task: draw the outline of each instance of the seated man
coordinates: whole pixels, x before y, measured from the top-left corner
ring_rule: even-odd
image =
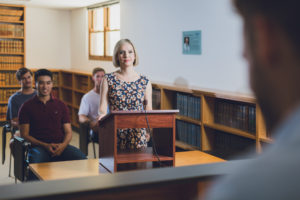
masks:
[[[87,123],[91,129],[91,133],[92,139],[93,141],[98,142],[98,128],[97,124],[98,118],[98,113],[100,101],[100,86],[102,79],[103,78],[105,74],[105,70],[101,68],[94,68],[93,71],[92,75],[92,79],[94,83],[94,88],[87,93],[82,97],[78,114],[79,116],[79,122],[82,123]]]
[[[36,91],[33,89],[32,84],[33,79],[32,77],[32,73],[29,69],[25,68],[20,68],[16,73],[16,77],[19,82],[21,86],[21,89],[15,93],[10,97],[8,101],[7,114],[7,121],[9,121],[14,131],[16,131],[15,134],[16,136],[20,136],[19,130],[18,113],[20,108],[22,104],[31,98],[36,95]],[[12,139],[11,142],[10,147],[12,144]]]
[[[21,136],[25,139],[31,142],[32,148],[29,149],[28,156],[29,163],[35,163],[55,161],[77,160],[82,159],[86,159],[86,157],[80,150],[73,146],[69,145],[72,137],[72,133],[68,109],[64,103],[57,99],[52,98],[51,93],[53,85],[52,78],[52,73],[46,69],[40,69],[35,74],[35,78],[37,91],[37,95],[23,104],[19,112],[19,123]]]

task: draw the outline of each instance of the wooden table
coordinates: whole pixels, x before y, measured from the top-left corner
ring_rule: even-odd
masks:
[[[41,180],[53,180],[73,178],[83,177],[90,176],[96,176],[105,173],[109,172],[99,165],[99,159],[89,159],[87,160],[64,161],[62,162],[53,162],[30,164],[29,166],[31,171]],[[188,151],[184,152],[175,152],[175,167],[185,166],[192,165],[201,164],[205,164],[219,162],[224,162],[225,160],[216,157],[200,151]]]

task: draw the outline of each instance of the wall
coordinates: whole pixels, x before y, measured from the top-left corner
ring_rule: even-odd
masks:
[[[152,81],[161,81],[174,84],[182,85],[195,86],[226,91],[246,93],[252,93],[249,89],[248,82],[247,67],[245,62],[242,58],[242,29],[241,22],[238,16],[234,13],[229,0],[164,0],[121,0],[121,38],[130,38],[136,46],[140,57],[140,65],[136,69],[149,76]],[[182,46],[182,31],[188,31],[191,30],[202,30],[202,55],[183,55],[181,50]]]
[[[31,7],[27,6],[26,9],[26,66],[30,68],[51,68],[68,69],[71,67],[70,46],[70,11],[63,10],[49,9],[45,8]]]
[[[100,61],[90,60],[88,58],[88,14],[86,9],[85,8],[81,8],[81,9],[72,10],[71,13],[71,63],[72,69],[75,69],[85,71],[92,71],[94,67],[102,67],[108,72],[115,70],[111,62]]]

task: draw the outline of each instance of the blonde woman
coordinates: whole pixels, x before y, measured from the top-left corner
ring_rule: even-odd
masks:
[[[116,45],[114,49],[113,60],[114,67],[119,67],[120,69],[114,72],[105,75],[101,85],[101,89],[100,93],[101,99],[99,110],[100,113],[99,120],[107,114],[107,108],[108,104],[111,111],[118,110],[134,111],[135,110],[152,110],[152,88],[151,83],[147,77],[136,72],[135,68],[138,64],[138,56],[135,47],[129,39],[121,39]],[[149,141],[149,136],[144,128],[134,129],[118,129],[118,149],[139,149],[147,147],[147,141]],[[144,109],[143,104],[146,99],[147,104]]]

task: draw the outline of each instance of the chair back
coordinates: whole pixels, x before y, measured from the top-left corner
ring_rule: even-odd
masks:
[[[14,138],[13,149],[12,149],[14,156],[14,174],[17,179],[23,182],[24,181],[26,180],[27,174],[28,163],[27,156],[28,150],[30,146],[30,143],[25,141],[23,138],[15,136]]]
[[[5,153],[6,149],[6,137],[7,133],[11,132],[12,131],[11,128],[10,124],[8,123],[4,125],[2,131],[2,163],[3,165],[5,161],[5,157],[6,151]]]

